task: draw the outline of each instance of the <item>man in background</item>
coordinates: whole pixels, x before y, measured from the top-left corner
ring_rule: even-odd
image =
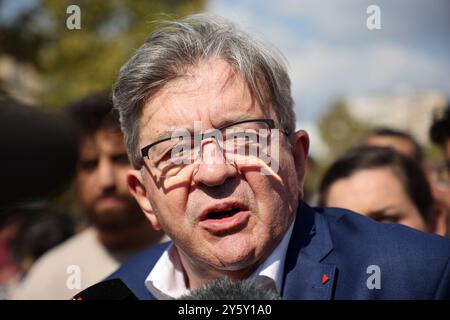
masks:
[[[112,112],[112,102],[109,92],[100,92],[89,96],[69,106],[66,114],[76,122],[79,129],[79,152],[75,182],[75,190],[77,199],[81,208],[88,216],[91,226],[72,238],[48,252],[33,266],[28,275],[12,295],[12,299],[69,299],[79,291],[101,280],[116,269],[124,260],[143,248],[166,239],[162,232],[154,230],[128,191],[126,176],[130,166],[116,117]]]

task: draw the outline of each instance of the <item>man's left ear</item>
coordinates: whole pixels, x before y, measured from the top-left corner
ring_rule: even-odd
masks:
[[[299,188],[299,199],[303,199],[303,187],[305,175],[306,168],[306,164],[309,148],[309,137],[306,131],[300,130],[291,135],[290,142],[291,140],[292,149],[297,176]]]
[[[130,192],[136,200],[144,213],[150,221],[152,225],[155,230],[160,230],[161,226],[159,223],[158,218],[155,214],[149,199],[145,185],[141,174],[139,170],[129,170],[127,174],[127,181],[128,187]]]

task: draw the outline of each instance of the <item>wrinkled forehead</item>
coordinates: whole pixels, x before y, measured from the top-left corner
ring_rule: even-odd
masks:
[[[219,127],[225,123],[260,117],[271,117],[271,107],[261,106],[247,82],[224,60],[214,60],[200,63],[186,72],[186,74],[169,82],[151,97],[144,106],[142,112],[140,120],[140,141],[147,141],[154,140],[175,129],[184,128],[191,130],[194,128],[194,122],[201,122],[203,127]]]

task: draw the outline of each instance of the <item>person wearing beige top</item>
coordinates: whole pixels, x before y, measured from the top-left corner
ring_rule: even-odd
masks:
[[[69,106],[67,114],[79,126],[79,152],[77,170],[75,178],[75,188],[77,199],[82,210],[87,214],[92,226],[44,254],[35,264],[24,279],[10,292],[10,299],[69,299],[82,290],[103,279],[112,272],[126,259],[145,247],[168,240],[162,231],[155,231],[129,192],[126,181],[127,173],[131,168],[126,152],[117,117],[112,112],[112,101],[109,92],[101,92],[89,96]]]

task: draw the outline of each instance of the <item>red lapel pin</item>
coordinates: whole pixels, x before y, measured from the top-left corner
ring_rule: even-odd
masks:
[[[323,274],[322,279],[322,285],[326,284],[329,280],[329,277],[325,274]]]

